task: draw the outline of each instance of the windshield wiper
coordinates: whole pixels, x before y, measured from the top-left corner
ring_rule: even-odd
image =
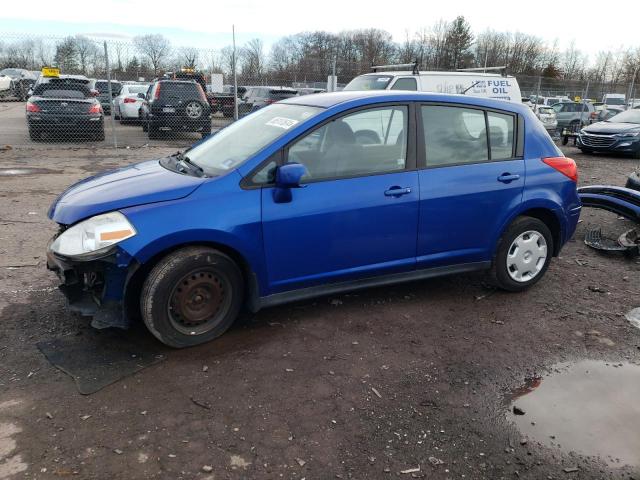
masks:
[[[187,173],[186,169],[195,172],[197,176],[202,177],[206,177],[205,173],[203,168],[193,162],[189,157],[185,156],[183,152],[179,151],[170,156],[175,158],[177,162],[176,165],[181,173]]]

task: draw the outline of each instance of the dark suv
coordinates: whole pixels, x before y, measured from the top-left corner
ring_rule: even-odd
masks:
[[[158,80],[153,85],[146,100],[142,105],[141,112],[143,130],[147,131],[150,139],[157,138],[161,131],[176,131],[199,132],[204,137],[211,133],[211,110],[202,87],[194,81]]]
[[[93,90],[97,91],[97,97],[101,105],[105,115],[111,115],[111,110],[113,97],[118,96],[122,88],[122,85],[119,81],[111,80],[111,95],[109,95],[109,81],[99,79],[97,80],[92,80],[90,86]]]

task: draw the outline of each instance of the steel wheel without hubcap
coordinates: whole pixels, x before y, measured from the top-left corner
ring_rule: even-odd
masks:
[[[187,116],[194,119],[198,118],[202,115],[203,109],[202,105],[201,105],[197,102],[191,102],[185,108]]]
[[[198,269],[184,276],[175,286],[171,294],[168,305],[169,320],[173,328],[186,335],[198,335],[206,332],[215,326],[221,318],[225,316],[231,303],[231,297],[228,282],[216,274],[213,269]]]
[[[531,230],[523,233],[514,239],[507,253],[507,270],[510,277],[517,282],[525,282],[529,281],[538,275],[544,267],[547,258],[548,252],[546,240],[542,234],[536,231]]]

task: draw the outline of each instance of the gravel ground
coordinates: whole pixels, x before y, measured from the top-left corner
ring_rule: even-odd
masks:
[[[613,469],[597,458],[587,458],[525,440],[508,418],[508,395],[532,377],[545,374],[554,364],[587,359],[640,363],[640,332],[625,321],[624,313],[638,305],[640,261],[598,254],[583,245],[585,229],[601,224],[607,232],[619,233],[631,225],[606,212],[585,210],[574,239],[552,263],[545,279],[526,293],[510,294],[486,288],[481,275],[466,275],[369,290],[267,309],[210,344],[186,350],[168,352],[166,360],[89,396],[81,396],[68,376],[51,366],[34,345],[41,340],[88,333],[87,320],[68,313],[54,277],[45,270],[45,246],[56,227],[45,217],[49,204],[65,186],[92,173],[161,155],[174,149],[148,147],[115,152],[108,149],[9,150],[0,152],[0,168],[25,167],[42,169],[32,175],[0,176],[0,309],[0,478],[55,478],[74,475],[84,479],[216,479],[265,478],[312,479],[457,478],[480,479],[521,478],[639,478],[640,466]],[[627,158],[586,157],[570,146],[564,150],[578,161],[582,184],[607,183],[622,185],[636,162]]]

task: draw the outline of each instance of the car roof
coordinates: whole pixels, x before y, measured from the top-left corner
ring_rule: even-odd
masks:
[[[416,76],[420,75],[439,76],[479,77],[484,77],[515,78],[510,75],[505,76],[498,73],[474,72],[463,72],[457,71],[453,72],[449,71],[419,71],[417,75],[408,70],[396,70],[392,71],[370,72],[359,76],[377,76],[381,75],[390,76]]]
[[[330,108],[342,104],[362,105],[376,103],[399,101],[422,101],[454,103],[459,103],[504,110],[519,111],[531,110],[525,104],[485,98],[476,96],[405,91],[381,90],[373,91],[344,91],[292,97],[281,101],[279,103]]]

